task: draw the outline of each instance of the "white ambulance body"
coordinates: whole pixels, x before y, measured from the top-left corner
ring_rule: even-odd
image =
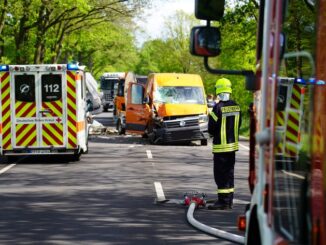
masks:
[[[26,155],[41,155],[66,154],[71,156],[73,160],[79,160],[81,153],[87,152],[88,134],[86,116],[86,108],[85,81],[84,68],[74,64],[54,64],[52,65],[6,65],[0,66],[0,146],[0,151],[1,155],[13,156]]]

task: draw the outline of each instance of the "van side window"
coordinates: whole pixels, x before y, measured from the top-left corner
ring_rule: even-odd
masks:
[[[142,104],[143,100],[143,87],[139,85],[134,85],[132,86],[131,97],[131,104]]]
[[[46,74],[41,76],[42,92],[42,100],[43,102],[47,102],[59,100],[62,98],[62,84],[61,79],[62,81],[62,76],[59,74]]]
[[[29,75],[25,74],[23,75],[15,75],[15,96],[16,100],[26,102],[35,102],[35,79],[34,75]]]

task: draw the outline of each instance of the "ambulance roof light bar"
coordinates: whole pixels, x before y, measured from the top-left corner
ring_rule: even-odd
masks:
[[[76,64],[69,63],[67,66],[67,70],[79,70],[79,66]]]
[[[0,65],[0,72],[7,71],[9,71],[9,66],[7,65]]]

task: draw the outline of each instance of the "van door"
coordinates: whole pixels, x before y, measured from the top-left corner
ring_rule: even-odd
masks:
[[[24,148],[28,147],[31,148],[39,146],[38,128],[38,122],[37,118],[39,107],[37,97],[37,90],[39,86],[37,86],[37,74],[33,73],[12,73],[12,86],[14,95],[11,102],[14,108],[12,112],[13,126],[12,130],[13,142],[13,148]]]
[[[40,123],[40,131],[41,135],[40,140],[40,147],[61,147],[65,145],[64,137],[66,128],[64,125],[66,125],[65,114],[66,114],[65,107],[66,100],[64,100],[62,95],[63,87],[63,81],[65,80],[64,73],[41,73],[40,76],[40,108],[38,115]]]
[[[13,131],[14,139],[14,148],[40,148],[59,147],[64,146],[64,142],[63,138],[64,132],[64,124],[65,106],[63,106],[62,89],[62,74],[56,73],[41,73],[17,73],[13,75],[14,79],[13,80],[14,95],[13,99],[14,107],[13,117],[15,124]]]
[[[134,133],[143,134],[146,128],[148,120],[149,120],[148,115],[148,113],[146,113],[146,108],[147,104],[143,103],[144,93],[144,88],[142,85],[134,83],[130,83],[130,85],[128,89],[127,97],[126,116],[126,130],[131,133]]]

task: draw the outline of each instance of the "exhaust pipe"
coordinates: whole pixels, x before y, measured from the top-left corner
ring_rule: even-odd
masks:
[[[234,242],[240,244],[244,244],[245,242],[245,238],[242,236],[241,236],[224,231],[219,229],[213,228],[197,221],[193,216],[193,214],[197,204],[196,202],[191,202],[187,212],[187,219],[190,224],[196,228],[206,233],[214,236],[220,238]]]

